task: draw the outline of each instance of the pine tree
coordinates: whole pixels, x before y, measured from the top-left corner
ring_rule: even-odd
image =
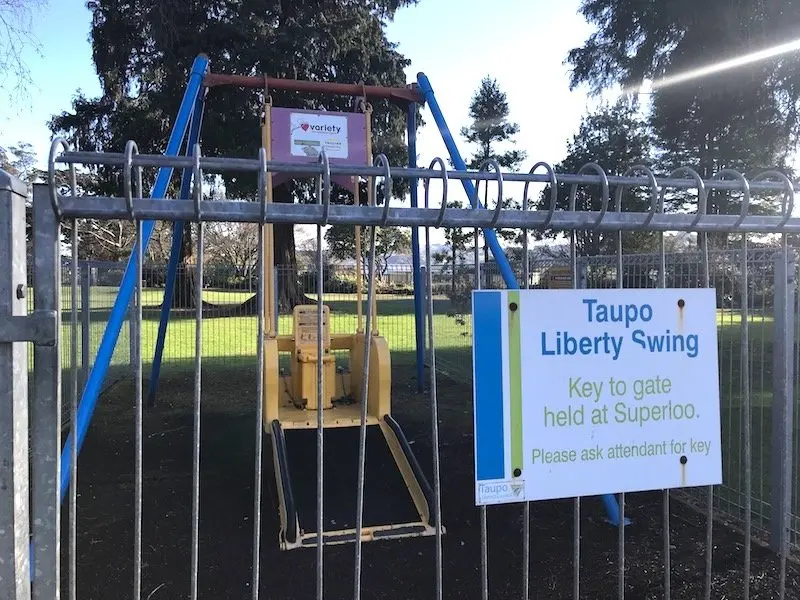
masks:
[[[509,121],[510,111],[506,93],[501,90],[495,78],[487,76],[482,79],[479,87],[472,97],[469,109],[470,125],[461,129],[461,134],[468,142],[477,146],[477,150],[467,162],[468,169],[476,170],[487,160],[495,159],[504,171],[517,169],[521,162],[525,160],[526,153],[514,147],[514,137],[520,130],[518,123]],[[496,233],[505,241],[517,241],[518,233],[507,230],[500,230]],[[483,185],[483,207],[489,207],[489,188],[491,184]],[[505,208],[510,208],[518,206],[512,199],[506,198],[502,200]],[[489,263],[489,246],[484,242],[484,262]],[[502,151],[498,147],[504,144],[511,145],[509,149]]]

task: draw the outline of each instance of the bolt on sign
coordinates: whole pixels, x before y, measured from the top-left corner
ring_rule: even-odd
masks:
[[[720,484],[722,480],[716,297],[714,289],[674,289],[610,290],[477,290],[473,292],[473,338],[474,424],[476,503],[482,505]]]

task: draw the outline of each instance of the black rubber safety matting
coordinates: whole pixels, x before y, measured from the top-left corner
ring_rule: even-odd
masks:
[[[363,525],[367,527],[418,522],[420,517],[414,502],[379,426],[370,424],[367,428],[366,443],[366,458]],[[324,484],[323,511],[325,532],[356,528],[356,516],[360,431],[358,427],[327,428],[324,432]],[[317,533],[317,432],[313,429],[284,429],[288,464],[293,496],[301,529],[306,533]]]

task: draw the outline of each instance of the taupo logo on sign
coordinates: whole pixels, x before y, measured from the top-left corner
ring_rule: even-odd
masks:
[[[480,483],[478,487],[478,493],[480,498],[489,503],[513,501],[522,501],[524,497],[524,482],[498,481],[490,483]]]

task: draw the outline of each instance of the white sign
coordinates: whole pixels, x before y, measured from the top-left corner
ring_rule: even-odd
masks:
[[[476,502],[480,505],[721,484],[720,408],[715,290],[711,289],[599,290],[574,290],[474,291],[473,296],[473,330]]]
[[[290,113],[290,137],[291,155],[296,156],[317,157],[324,148],[329,158],[348,159],[348,124],[346,116],[306,113]]]

